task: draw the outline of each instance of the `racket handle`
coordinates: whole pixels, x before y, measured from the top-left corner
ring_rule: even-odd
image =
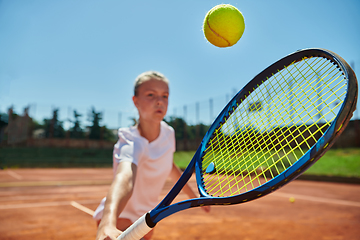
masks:
[[[151,231],[152,227],[149,227],[146,221],[146,216],[150,213],[146,213],[136,221],[120,235],[117,239],[118,240],[139,240],[149,232]]]

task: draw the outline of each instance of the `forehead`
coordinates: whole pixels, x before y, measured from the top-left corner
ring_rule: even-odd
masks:
[[[160,79],[155,78],[151,78],[143,82],[138,86],[138,90],[143,91],[149,90],[164,91],[168,92],[169,91],[169,87],[167,83],[164,81]]]

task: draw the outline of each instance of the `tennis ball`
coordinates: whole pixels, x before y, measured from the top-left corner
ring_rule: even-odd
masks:
[[[295,198],[294,197],[290,197],[289,200],[292,204],[293,203],[295,202]]]
[[[209,42],[218,47],[229,47],[237,43],[243,34],[245,29],[245,25],[244,18],[241,12],[235,7],[231,5],[227,4],[221,4],[212,8],[206,15],[203,25],[203,31],[205,36]]]

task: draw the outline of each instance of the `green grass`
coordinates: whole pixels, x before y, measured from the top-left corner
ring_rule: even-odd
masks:
[[[349,177],[360,177],[360,149],[330,149],[329,151],[304,173],[305,174],[324,176]],[[175,163],[181,168],[185,168],[192,158],[194,151],[190,152],[176,152],[174,158]]]
[[[306,174],[321,175],[326,176],[330,176],[353,177],[360,177],[360,149],[358,148],[356,149],[331,149],[311,167],[304,173]]]
[[[174,155],[174,161],[176,165],[182,169],[185,169],[189,163],[192,159],[195,153],[195,151],[176,151]]]

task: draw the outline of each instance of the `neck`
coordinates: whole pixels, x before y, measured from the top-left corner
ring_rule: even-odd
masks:
[[[150,142],[154,141],[160,134],[160,123],[158,122],[155,123],[143,121],[139,120],[138,127],[139,132],[141,136],[148,140]]]

